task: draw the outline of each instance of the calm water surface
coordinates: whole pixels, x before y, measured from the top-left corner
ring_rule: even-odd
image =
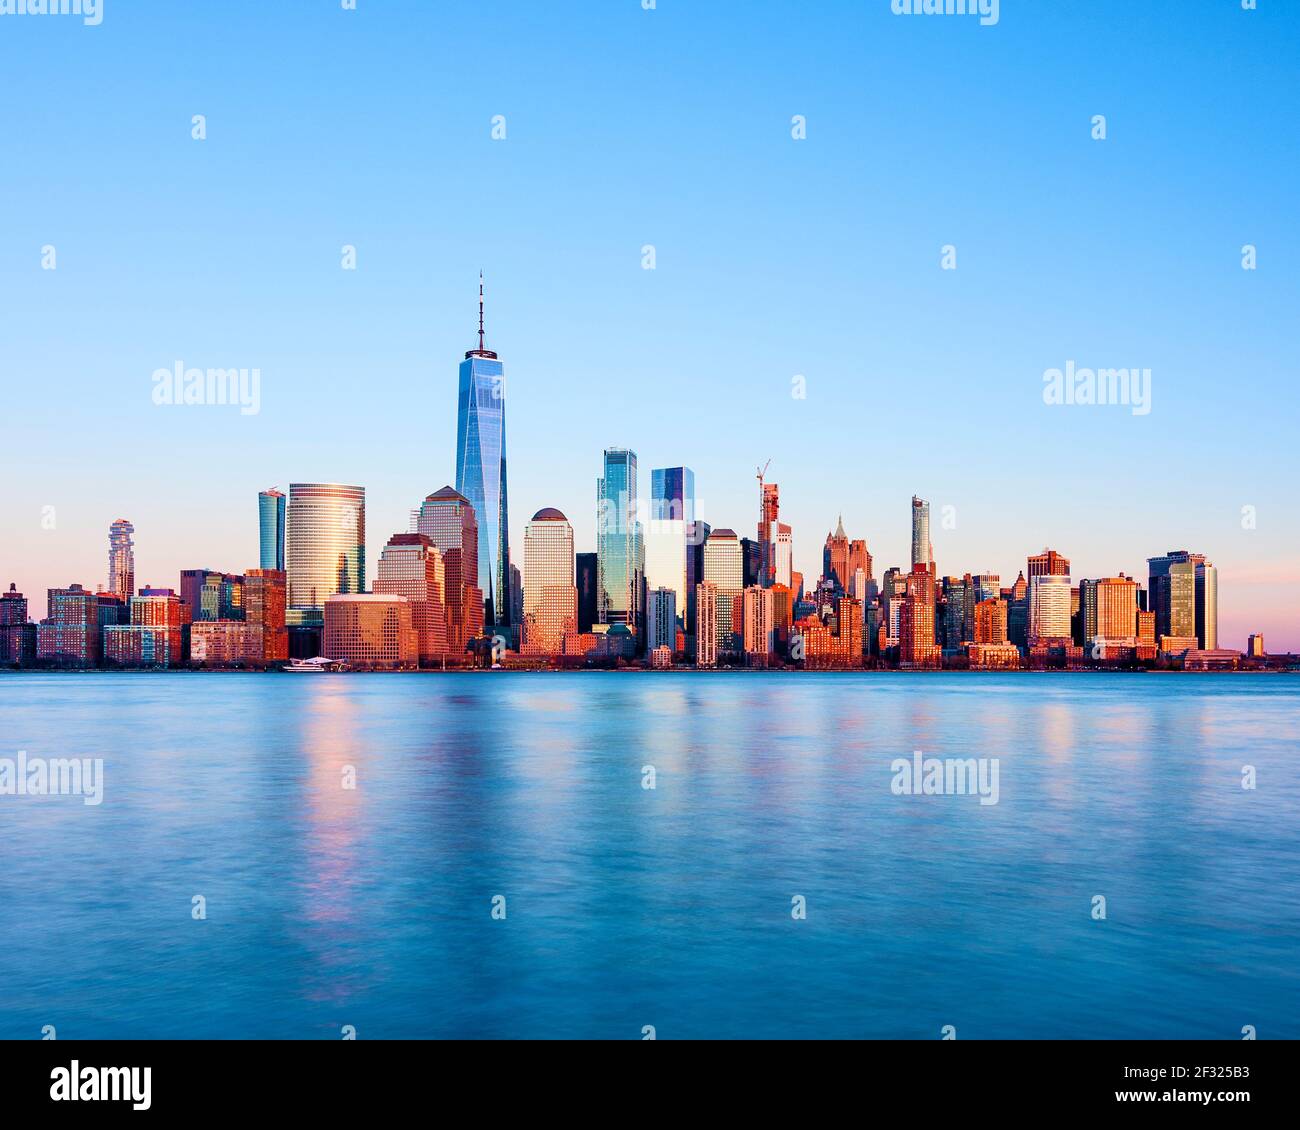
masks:
[[[560,674],[485,673],[461,675],[0,675],[0,757],[103,757],[105,801],[0,796],[0,1037],[36,1038],[48,1023],[63,1037],[335,1037],[350,1023],[361,1037],[639,1037],[645,1024],[667,1037],[935,1037],[950,1023],[961,1037],[1236,1037],[1251,1023],[1263,1038],[1300,1036],[1300,678],[1280,676]],[[919,749],[932,756],[999,758],[1000,803],[982,807],[973,796],[894,796],[890,763]],[[1258,789],[1242,789],[1242,765],[1256,767]],[[1092,919],[1092,896],[1106,896],[1107,920]],[[806,921],[791,918],[792,896],[807,899]],[[206,898],[207,920],[191,918],[192,896]],[[506,896],[506,920],[490,917],[494,895]],[[358,787],[340,787],[350,764]],[[658,787],[641,787],[650,764]]]

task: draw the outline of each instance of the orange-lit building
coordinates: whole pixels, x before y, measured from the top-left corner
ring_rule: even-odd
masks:
[[[419,637],[413,621],[411,604],[404,595],[373,593],[369,594],[334,594],[326,599],[324,610],[323,650],[327,658],[360,668],[389,669],[414,669],[419,664]]]
[[[287,595],[287,573],[282,570],[257,568],[250,570],[244,576],[243,595],[246,623],[250,629],[256,629],[261,660],[268,663],[288,660],[289,654],[286,621]]]
[[[899,649],[900,666],[906,669],[939,667],[942,653],[935,639],[935,606],[936,600],[935,579],[928,563],[916,563],[905,579],[905,591],[899,615]]]
[[[1007,602],[1001,598],[978,601],[974,606],[974,643],[986,645],[1002,645],[1008,643],[1007,626]]]
[[[374,593],[404,596],[410,604],[412,621],[419,639],[419,659],[422,664],[434,665],[447,655],[448,647],[447,609],[444,601],[445,575],[443,556],[428,535],[419,533],[393,534],[383,550],[378,562]]]

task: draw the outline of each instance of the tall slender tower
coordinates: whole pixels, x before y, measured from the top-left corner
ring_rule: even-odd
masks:
[[[472,503],[478,527],[479,584],[484,591],[484,625],[508,627],[512,622],[510,599],[504,368],[496,353],[485,349],[483,279],[480,274],[478,348],[467,351],[459,369],[456,489]]]
[[[622,448],[607,448],[603,455],[603,473],[597,485],[598,622],[602,624],[625,624],[634,631],[639,627],[640,590],[644,567],[642,534],[637,514],[637,458],[635,452]]]
[[[259,567],[264,570],[284,571],[285,566],[286,499],[283,493],[273,488],[259,493]]]
[[[913,495],[912,502],[912,525],[911,554],[912,566],[925,565],[932,577],[935,573],[933,550],[930,534],[930,503]]]
[[[111,524],[109,535],[109,576],[108,591],[117,595],[128,603],[134,592],[134,580],[133,525],[127,519],[118,519]]]

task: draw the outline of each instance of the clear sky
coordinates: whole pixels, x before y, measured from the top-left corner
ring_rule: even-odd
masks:
[[[357,0],[198,1],[106,0],[99,27],[69,16],[0,16],[0,66],[7,92],[0,124],[0,356],[4,402],[1,580],[26,590],[39,617],[49,585],[106,583],[108,523],[123,516],[136,523],[137,583],[174,586],[186,566],[241,571],[257,563],[256,491],[298,480],[366,485],[370,562],[423,496],[454,479],[456,364],[474,341],[478,269],[487,271],[488,343],[506,362],[512,544],[536,509],[556,505],[573,520],[579,549],[594,549],[595,485],[604,446],[632,446],[647,494],[651,467],[691,465],[705,520],[753,535],[758,510],[755,466],[769,460],[795,540],[796,567],[814,578],[838,512],[883,568],[908,564],[910,495],[931,499],[938,571],[1015,573],[1047,544],[1072,558],[1074,577],[1146,573],[1145,557],[1177,547],[1206,553],[1220,568],[1221,642],[1236,646],[1261,629],[1271,650],[1300,648],[1300,517],[1295,484],[1300,4],[1268,0],[1245,12],[1236,0],[1003,0],[995,27],[971,17],[893,16],[888,0],[662,0],[648,12],[638,0]],[[261,410],[153,404],[151,373],[175,364],[261,369]],[[1152,370],[1151,410],[1043,403],[1043,374],[1067,364]],[[1258,247],[1258,270],[1242,270],[1242,245]],[[357,247],[357,270],[340,269],[343,244]],[[943,246],[955,246],[957,270],[940,269]]]

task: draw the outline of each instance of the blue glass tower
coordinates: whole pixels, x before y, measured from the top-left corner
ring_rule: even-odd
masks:
[[[480,276],[479,348],[468,351],[459,368],[456,489],[472,503],[478,525],[479,582],[484,592],[485,625],[507,627],[511,624],[506,456],[504,368],[496,353],[485,349],[483,319],[483,282]]]
[[[284,571],[285,567],[285,532],[286,500],[284,494],[275,489],[259,492],[259,568]]]

